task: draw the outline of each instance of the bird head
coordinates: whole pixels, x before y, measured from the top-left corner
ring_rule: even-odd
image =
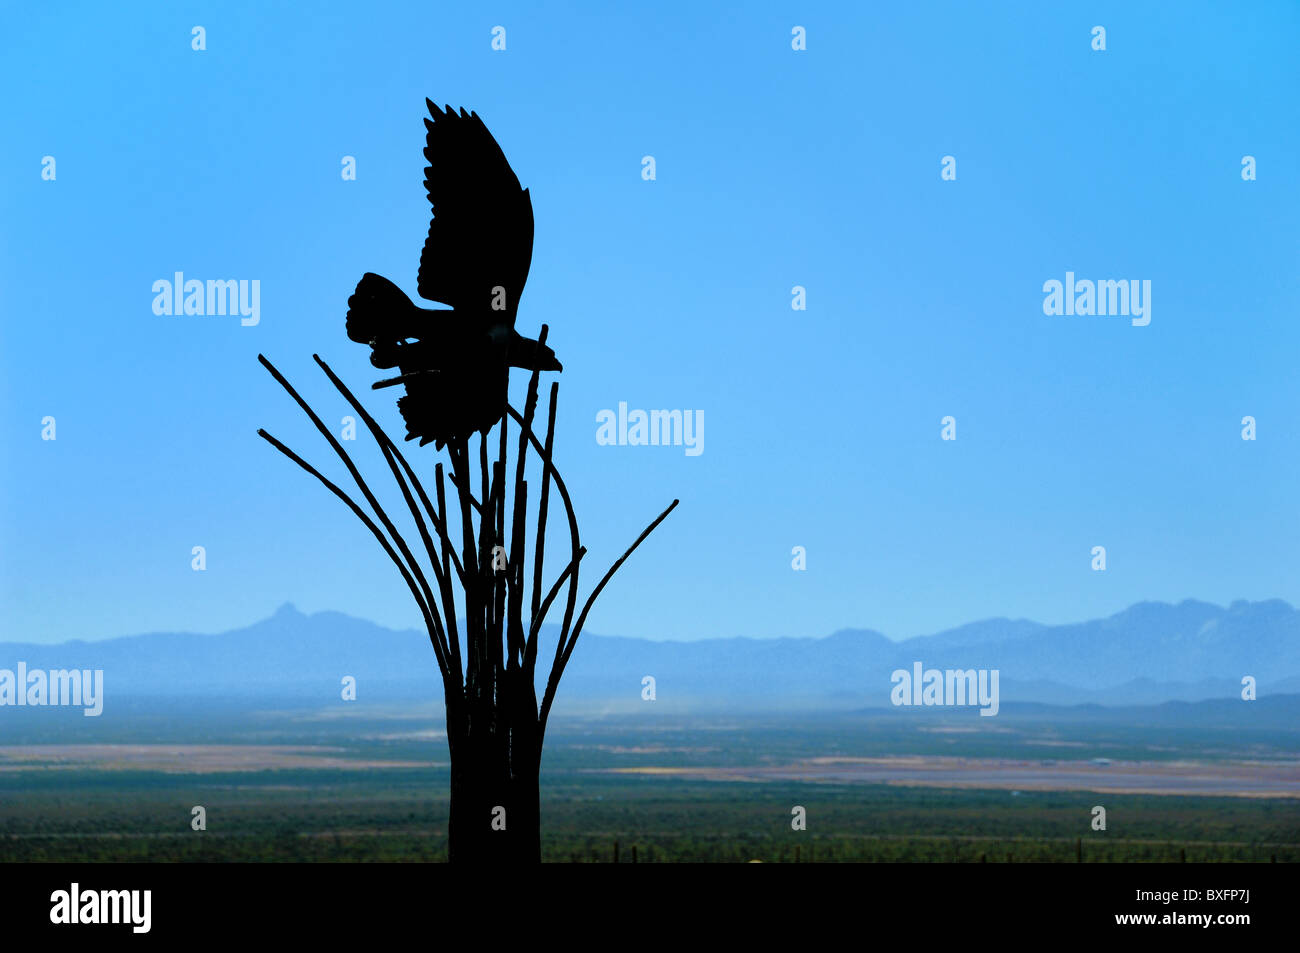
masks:
[[[562,365],[557,359],[555,353],[549,346],[543,344],[539,346],[537,358],[538,369],[542,371],[554,371],[558,372],[563,370]]]

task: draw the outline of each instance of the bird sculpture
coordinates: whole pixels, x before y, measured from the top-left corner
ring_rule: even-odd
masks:
[[[373,388],[404,385],[405,395],[396,402],[407,428],[406,439],[442,446],[491,429],[505,414],[510,367],[546,371],[563,370],[551,347],[514,331],[518,305],[530,268],[534,230],[532,203],[495,139],[476,113],[438,107],[426,98],[431,118],[426,118],[425,185],[433,216],[418,268],[417,291],[421,298],[449,306],[450,310],[421,309],[394,283],[374,273],[364,274],[348,302],[347,337],[372,348],[371,363],[380,369],[397,367],[401,375],[374,383]]]

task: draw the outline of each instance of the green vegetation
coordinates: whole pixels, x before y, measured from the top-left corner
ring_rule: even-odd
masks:
[[[1295,799],[1098,794],[1089,792],[978,790],[872,784],[682,779],[671,775],[610,774],[608,768],[754,766],[818,757],[870,757],[907,754],[1061,760],[1104,758],[1156,761],[1242,757],[1294,761],[1295,737],[1276,731],[1235,739],[1185,729],[1055,723],[1010,719],[990,728],[970,719],[952,723],[854,715],[802,719],[724,718],[690,719],[657,715],[557,722],[542,773],[543,858],[559,862],[610,862],[618,844],[619,862],[643,861],[845,861],[1074,862],[1080,838],[1084,862],[1175,861],[1300,861],[1300,802]],[[445,861],[448,782],[445,743],[411,734],[433,728],[438,722],[360,710],[344,718],[324,718],[306,712],[110,723],[59,734],[64,743],[236,744],[326,746],[345,766],[175,773],[36,761],[34,756],[0,753],[0,861]],[[51,743],[39,727],[16,732],[11,724],[0,745]],[[1090,810],[1096,803],[1106,806],[1108,831],[1090,830]],[[789,829],[793,805],[807,808],[808,832]],[[191,807],[207,809],[207,831],[190,831]],[[376,762],[417,762],[431,767],[371,767]]]

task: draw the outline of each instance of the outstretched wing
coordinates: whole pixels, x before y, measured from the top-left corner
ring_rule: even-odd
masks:
[[[425,119],[427,130],[425,184],[434,215],[420,261],[417,289],[421,297],[484,317],[491,324],[506,323],[513,327],[518,302],[530,268],[533,237],[532,203],[494,138],[476,114],[461,109],[459,115],[448,105],[444,111],[426,99],[432,119]]]

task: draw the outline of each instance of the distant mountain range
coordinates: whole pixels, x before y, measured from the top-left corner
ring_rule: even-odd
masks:
[[[640,705],[643,676],[654,676],[660,706],[763,709],[888,707],[892,671],[921,662],[928,668],[999,669],[1002,705],[1018,703],[1132,705],[1239,697],[1242,676],[1255,676],[1260,694],[1300,693],[1300,612],[1283,601],[1237,602],[1226,608],[1190,600],[1174,605],[1144,602],[1104,619],[1057,627],[1007,618],[977,622],[933,635],[893,641],[871,630],[844,630],[823,638],[731,639],[672,642],[583,634],[561,685],[559,707],[612,709]],[[427,636],[415,631],[396,631],[331,611],[306,616],[287,603],[269,618],[248,627],[216,635],[161,633],[50,645],[0,643],[0,669],[14,669],[20,660],[31,669],[103,669],[107,708],[114,698],[158,697],[239,700],[258,705],[338,701],[342,676],[355,676],[359,701],[441,700],[441,684]],[[540,682],[548,670],[557,627],[547,626],[539,658]]]

